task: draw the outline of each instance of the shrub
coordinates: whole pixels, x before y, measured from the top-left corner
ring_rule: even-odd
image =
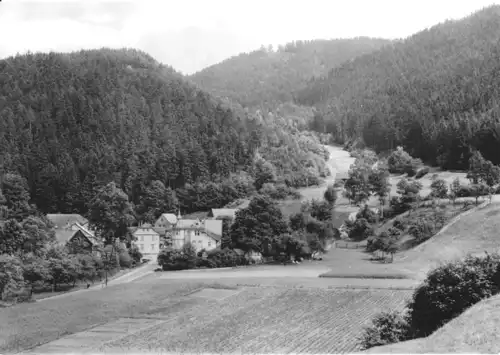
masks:
[[[402,174],[412,170],[413,159],[402,147],[398,147],[388,158],[388,168],[390,173]]]
[[[401,231],[404,231],[406,228],[406,224],[403,220],[397,219],[393,222],[393,227]]]
[[[434,233],[434,225],[430,222],[426,220],[420,218],[413,222],[412,223],[408,231],[410,235],[411,235],[415,238],[418,243],[420,243],[430,238]]]
[[[367,327],[360,338],[363,350],[373,347],[428,336],[440,327],[461,314],[467,309],[482,300],[500,292],[500,254],[489,255],[485,256],[467,256],[464,260],[447,263],[429,272],[425,280],[414,292],[405,312],[401,313],[396,312],[382,313],[374,318],[371,325]]]
[[[10,256],[5,254],[0,256],[0,300],[12,300],[17,298],[18,294],[22,291],[24,286],[23,269],[23,264],[21,259],[15,256]]]
[[[409,164],[405,166],[404,165],[403,172],[407,174],[408,177],[413,177],[416,175],[418,167],[417,167],[416,163],[413,162],[413,159],[412,162]]]
[[[239,255],[233,250],[227,248],[225,249],[216,249],[210,250],[207,254],[207,259],[214,263],[218,267],[231,267],[243,265],[248,265],[248,261],[246,259],[243,255]]]
[[[456,193],[456,197],[470,197],[472,196],[472,192],[470,187],[468,186],[461,185],[458,189]]]
[[[201,268],[217,268],[217,264],[212,260],[208,259],[197,259],[196,266],[196,267]]]
[[[371,235],[373,235],[373,229],[367,220],[363,218],[360,218],[355,221],[350,229],[349,234],[349,238],[357,240],[361,240],[365,239]]]
[[[376,346],[380,346],[403,341],[407,340],[409,336],[409,325],[407,313],[403,313],[396,311],[389,312],[384,312],[376,316],[373,320],[371,325],[365,328],[360,339],[362,351]]]
[[[334,185],[329,185],[325,191],[324,194],[324,199],[329,203],[332,205],[334,205],[337,199],[337,193]]]
[[[127,251],[124,251],[119,254],[119,263],[120,267],[125,268],[130,268],[132,265],[133,260]]]
[[[359,219],[363,218],[367,220],[368,223],[372,224],[376,222],[377,220],[377,215],[373,210],[368,207],[368,205],[363,206],[365,207],[360,208],[359,212],[356,214],[356,218]]]
[[[139,263],[143,256],[136,245],[132,245],[132,246],[129,250],[129,254],[132,259],[137,263]]]
[[[186,253],[182,250],[176,250],[172,248],[164,248],[159,254],[157,260],[158,264],[161,266],[163,270],[178,270],[191,269],[196,266],[197,259],[195,254]]]
[[[419,169],[416,174],[415,177],[416,179],[420,179],[421,178],[429,173],[429,169],[428,167],[424,167],[424,168]]]
[[[424,337],[430,334],[447,322],[459,315],[468,308],[483,299],[498,293],[500,285],[500,258],[498,254],[479,257],[469,256],[461,261],[457,261],[445,264],[430,272],[423,284],[416,289],[409,305],[412,333],[413,337]]]

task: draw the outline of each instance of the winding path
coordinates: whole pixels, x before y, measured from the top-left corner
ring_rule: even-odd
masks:
[[[350,167],[354,160],[347,151],[343,150],[343,148],[339,146],[323,145],[328,150],[330,154],[330,158],[327,162],[327,166],[332,174],[326,178],[324,184],[317,186],[313,186],[299,189],[299,191],[303,197],[302,200],[321,199],[323,198],[323,195],[327,185],[334,183],[337,175],[347,173]]]

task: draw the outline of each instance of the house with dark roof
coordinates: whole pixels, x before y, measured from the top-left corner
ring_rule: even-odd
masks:
[[[95,233],[88,228],[88,220],[79,214],[47,214],[47,218],[54,224],[56,240],[58,244],[63,245],[76,252],[90,252],[99,255],[102,244],[101,241],[96,238]]]
[[[63,228],[55,228],[55,235],[57,243],[66,247],[72,252],[76,253],[87,252],[96,255],[100,255],[102,244],[95,236],[94,234],[76,222]]]

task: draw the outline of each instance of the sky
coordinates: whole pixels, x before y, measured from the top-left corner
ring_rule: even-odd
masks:
[[[448,19],[459,19],[485,7],[500,1],[470,0],[301,0],[137,0],[0,0],[0,58],[27,52],[51,51],[64,52],[76,50],[105,47],[118,48],[129,47],[141,49],[163,63],[170,65],[184,74],[190,74],[242,52],[248,52],[270,44],[275,46],[295,40],[346,38],[360,36],[381,37],[391,39],[404,38]]]

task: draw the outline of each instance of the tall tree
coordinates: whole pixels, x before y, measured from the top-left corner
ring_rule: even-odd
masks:
[[[127,228],[134,220],[132,204],[128,201],[128,197],[113,181],[101,189],[89,204],[89,221],[92,227],[96,229],[101,237],[105,239],[106,244],[111,244],[116,238],[125,239],[127,234]]]
[[[245,250],[254,250],[261,251],[263,242],[265,238],[271,238],[288,232],[288,225],[276,203],[264,196],[257,196],[252,199],[248,207],[240,210],[236,214],[235,220],[231,227],[231,239],[235,247]]]

